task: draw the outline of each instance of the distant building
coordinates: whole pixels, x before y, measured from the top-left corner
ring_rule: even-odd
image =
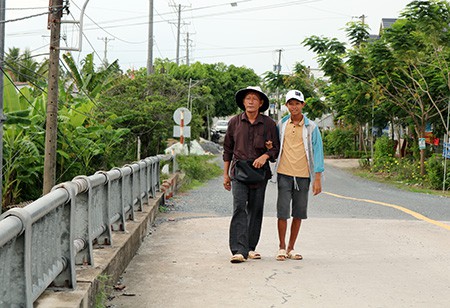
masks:
[[[384,30],[390,28],[397,20],[397,18],[382,18],[380,25],[379,32],[378,34],[370,34],[369,37],[369,41],[374,41],[379,39],[381,35]]]
[[[382,31],[391,27],[397,20],[397,18],[382,18],[379,31],[379,33],[380,35]]]
[[[325,77],[324,73],[321,69],[317,68],[312,68],[308,67],[309,71],[310,71],[310,75],[311,75],[316,79],[327,79],[329,78]]]
[[[335,128],[334,121],[334,117],[332,113],[328,113],[330,114],[325,114],[320,118],[315,119],[314,121],[322,131],[327,130],[331,130]]]

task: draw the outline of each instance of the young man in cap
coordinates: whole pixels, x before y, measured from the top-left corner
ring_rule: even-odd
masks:
[[[263,214],[264,199],[267,182],[271,177],[270,168],[266,168],[265,180],[257,183],[249,184],[239,181],[234,178],[235,165],[237,160],[251,160],[254,168],[262,168],[268,165],[268,160],[275,160],[278,155],[279,141],[275,122],[270,117],[260,114],[269,108],[269,99],[259,87],[248,87],[238,91],[235,96],[237,104],[244,112],[230,119],[224,141],[224,151],[223,155],[224,165],[224,188],[228,191],[232,190],[233,198],[233,213],[230,225],[229,236],[229,245],[233,256],[230,261],[234,263],[244,262],[247,258],[260,259],[261,255],[255,251],[260,237]],[[268,150],[266,144],[270,140],[272,145]]]
[[[324,170],[323,146],[320,132],[316,124],[305,116],[302,112],[305,103],[303,93],[297,90],[290,90],[286,96],[286,105],[290,113],[277,124],[280,138],[280,148],[276,166],[278,189],[277,209],[279,244],[279,249],[276,259],[283,262],[287,258],[298,260],[303,259],[302,255],[293,249],[299,232],[302,220],[307,218],[308,193],[311,182],[313,195],[319,194],[322,190],[321,175]],[[289,240],[287,247],[285,239],[287,228],[287,220],[292,216]]]

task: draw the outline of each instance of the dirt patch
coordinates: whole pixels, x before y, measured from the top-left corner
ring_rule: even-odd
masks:
[[[328,158],[326,159],[325,160],[325,164],[331,165],[331,166],[339,168],[346,169],[358,168],[359,166],[359,159],[334,159]]]

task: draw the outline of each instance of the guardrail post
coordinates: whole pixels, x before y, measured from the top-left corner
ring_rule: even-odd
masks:
[[[2,275],[1,279],[11,278],[4,287],[11,288],[10,292],[4,294],[0,300],[0,303],[2,303],[7,307],[23,307],[31,308],[33,307],[32,284],[31,255],[32,235],[31,231],[32,219],[29,213],[25,210],[21,208],[14,208],[0,215],[0,220],[6,219],[9,217],[14,217],[20,220],[22,226],[22,230],[14,242],[10,243],[14,248],[10,250],[10,254],[14,253],[14,256],[10,255],[11,266],[14,267],[14,272],[9,269],[9,273],[14,273],[15,278],[9,275]]]
[[[76,281],[75,258],[74,246],[75,212],[77,189],[76,183],[71,182],[65,182],[52,188],[52,191],[58,189],[65,189],[69,195],[69,201],[63,206],[61,218],[63,221],[60,222],[63,232],[61,235],[61,243],[58,245],[62,255],[62,261],[63,269],[56,277],[51,284],[51,287],[76,288]],[[40,290],[36,290],[34,300],[38,298],[40,294]]]
[[[92,204],[92,189],[90,179],[86,176],[77,176],[72,181],[84,187],[79,190],[79,194],[75,198],[76,201],[75,212],[76,219],[74,229],[74,239],[82,239],[85,243],[84,247],[79,248],[75,258],[75,263],[78,265],[94,265],[93,250],[93,236],[90,211]],[[83,184],[79,183],[83,181]]]

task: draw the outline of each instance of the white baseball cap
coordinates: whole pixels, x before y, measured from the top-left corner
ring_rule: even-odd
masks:
[[[302,92],[298,90],[291,90],[286,94],[286,98],[285,102],[287,103],[290,99],[294,99],[299,101],[300,102],[305,102],[304,100],[304,96]]]

